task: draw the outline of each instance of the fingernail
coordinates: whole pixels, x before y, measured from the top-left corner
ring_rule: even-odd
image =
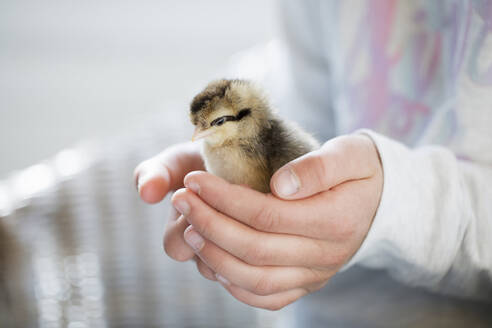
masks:
[[[174,208],[184,216],[187,216],[190,212],[190,208],[189,204],[185,201],[184,200],[180,200],[174,203]]]
[[[199,195],[200,188],[198,184],[194,182],[190,182],[188,183],[187,183],[186,187],[192,190],[194,193]]]
[[[230,282],[225,278],[217,273],[216,272],[215,276],[218,281],[224,285],[229,286],[230,284]]]
[[[275,187],[275,191],[281,196],[289,196],[295,194],[299,189],[299,181],[296,175],[290,169],[286,169],[280,173],[275,181],[274,185]]]
[[[202,236],[192,229],[188,229],[185,233],[184,236],[185,240],[196,252],[200,251],[203,247],[205,242]]]

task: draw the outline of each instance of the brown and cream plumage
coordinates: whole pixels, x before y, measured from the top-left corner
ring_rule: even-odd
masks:
[[[212,173],[236,184],[245,184],[259,191],[270,192],[270,179],[274,172],[288,162],[308,152],[318,148],[319,144],[315,139],[295,125],[279,118],[271,108],[267,98],[260,88],[250,81],[244,80],[218,80],[210,83],[202,92],[195,96],[191,104],[190,115],[191,121],[196,127],[193,140],[204,138],[202,152],[207,170]]]

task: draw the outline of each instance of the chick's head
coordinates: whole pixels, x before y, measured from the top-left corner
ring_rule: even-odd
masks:
[[[239,139],[253,137],[258,134],[262,127],[268,123],[268,119],[271,115],[268,103],[262,91],[251,82],[243,80],[219,80],[210,83],[202,92],[195,96],[191,104],[190,113],[191,122],[196,126],[195,131],[193,136],[193,140],[204,139],[207,143],[218,146]]]

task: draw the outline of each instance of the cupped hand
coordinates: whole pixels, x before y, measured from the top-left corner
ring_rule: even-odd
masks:
[[[183,224],[184,230],[166,231],[165,247],[167,254],[179,261],[192,257],[184,251],[186,243],[195,252],[198,269],[205,278],[219,281],[235,298],[249,305],[272,310],[279,309],[305,295],[323,287],[328,281],[359,249],[371,225],[380,200],[383,184],[383,174],[378,152],[371,139],[364,135],[351,135],[333,139],[324,144],[322,148],[307,154],[285,165],[271,179],[272,194],[264,194],[243,186],[234,185],[206,172],[192,172],[184,178],[185,188],[179,190],[173,195],[172,203],[190,225]]]
[[[142,200],[148,203],[153,204],[162,200],[169,192],[177,189],[183,187],[183,179],[187,173],[197,170],[204,170],[204,163],[200,153],[200,149],[197,143],[188,142],[186,143],[178,144],[168,148],[157,155],[140,163],[134,170],[134,178],[137,189]]]
[[[165,150],[159,154],[139,164],[134,171],[134,177],[138,192],[142,200],[150,204],[158,203],[170,192],[183,187],[183,180],[186,174],[192,171],[200,170],[204,170],[204,164],[200,152],[199,144],[190,142],[175,145]],[[184,261],[191,259],[195,256],[194,252],[183,239],[183,232],[190,224],[172,208],[167,222],[165,240],[165,249],[168,243],[179,250],[173,254],[177,260]]]

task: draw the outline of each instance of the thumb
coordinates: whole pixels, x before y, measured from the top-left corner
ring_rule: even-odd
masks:
[[[138,165],[134,172],[134,177],[138,192],[142,200],[152,204],[161,201],[169,191],[178,189],[183,186],[183,179],[186,174],[191,171],[204,169],[203,161],[197,144],[187,143],[172,146],[154,157],[144,161]]]
[[[376,170],[376,166],[372,162],[375,153],[377,158],[377,152],[375,147],[370,138],[362,135],[356,135],[354,136],[344,136],[335,138],[328,141],[319,149],[306,154],[288,163],[279,169],[272,177],[270,185],[273,194],[279,198],[288,199],[298,199],[305,198],[323,191],[328,190],[346,181],[366,178],[372,176]]]

